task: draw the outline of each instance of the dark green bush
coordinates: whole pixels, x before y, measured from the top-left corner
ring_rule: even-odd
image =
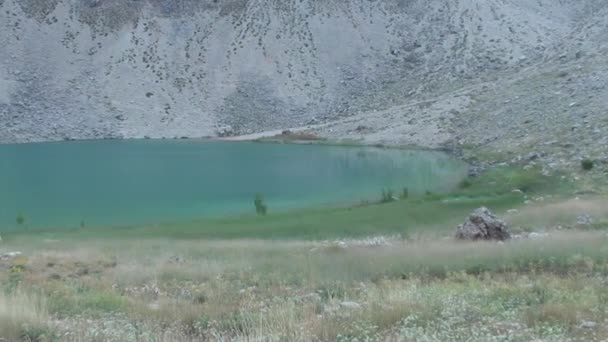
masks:
[[[581,166],[583,170],[588,171],[594,168],[594,163],[592,160],[588,159],[585,159],[581,161]]]
[[[256,211],[257,215],[263,216],[267,214],[268,209],[266,204],[265,204],[263,196],[259,193],[255,195],[254,204]]]
[[[470,188],[473,184],[471,180],[467,178],[468,179],[463,179],[458,185],[460,189],[463,189]]]

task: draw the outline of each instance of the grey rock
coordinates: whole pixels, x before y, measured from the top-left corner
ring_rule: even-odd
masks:
[[[530,232],[527,237],[530,239],[535,240],[537,240],[545,238],[549,236],[549,235],[550,234],[546,233]]]
[[[236,135],[236,133],[232,127],[233,126],[228,125],[224,125],[219,127],[218,127],[216,131],[217,136],[222,137],[228,137]]]
[[[589,321],[585,320],[580,323],[579,327],[585,329],[593,329],[597,327],[598,325],[599,324],[593,321]]]
[[[503,241],[511,238],[508,228],[505,222],[499,219],[487,208],[482,207],[473,211],[463,225],[458,226],[456,234],[456,238],[460,240],[492,240]]]
[[[22,255],[22,253],[20,252],[9,252],[1,254],[0,255],[0,261],[9,261],[13,259]]]
[[[361,308],[361,306],[359,303],[348,301],[344,301],[339,304],[340,308],[351,310],[356,310]]]
[[[270,0],[261,0],[253,7],[245,0],[220,1],[0,0],[0,114],[0,121],[8,128],[0,130],[0,142],[12,142],[109,137],[192,137],[235,134],[292,128],[307,122],[315,124],[361,114],[360,120],[344,131],[353,132],[356,126],[385,127],[399,144],[437,147],[437,134],[435,117],[425,126],[405,127],[398,116],[369,125],[376,110],[407,114],[421,122],[426,114],[419,101],[455,92],[459,99],[433,109],[447,122],[454,119],[472,145],[485,141],[497,146],[515,144],[539,126],[548,128],[539,138],[553,137],[576,111],[605,115],[603,99],[606,75],[602,51],[606,45],[607,7],[602,0],[559,1],[553,0],[485,2],[430,0],[371,1],[301,0],[296,5]],[[24,44],[55,53],[51,56],[24,52]],[[387,135],[365,130],[361,135],[377,142]],[[569,82],[563,77],[536,77],[556,74],[555,70],[568,72]],[[574,56],[578,65],[594,65],[593,73],[572,64]],[[509,25],[498,25],[487,18],[490,13]],[[458,28],[453,25],[461,20],[479,23]],[[531,116],[535,118],[522,131],[517,128]],[[221,123],[231,125],[229,132],[215,129]],[[481,95],[476,103],[467,99],[477,93]],[[333,136],[346,136],[337,127]],[[498,81],[490,86],[487,81],[496,77]],[[124,112],[126,121],[115,117]],[[551,95],[560,92],[560,102]],[[408,129],[420,134],[410,137]],[[573,101],[580,105],[568,108]]]
[[[580,226],[589,226],[593,224],[594,222],[594,220],[592,216],[588,214],[582,214],[578,216],[577,215],[576,224]]]

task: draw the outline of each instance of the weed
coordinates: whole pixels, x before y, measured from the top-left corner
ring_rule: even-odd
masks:
[[[409,189],[406,187],[402,189],[402,192],[400,197],[401,199],[405,199],[409,198]]]
[[[266,215],[268,210],[267,206],[264,201],[262,194],[258,193],[255,195],[254,204],[257,215],[264,216]]]
[[[465,189],[470,188],[473,184],[471,180],[467,178],[467,179],[462,180],[458,185],[459,188],[461,189]]]
[[[16,217],[15,221],[18,226],[20,227],[24,225],[26,221],[26,217],[21,213],[19,213]]]

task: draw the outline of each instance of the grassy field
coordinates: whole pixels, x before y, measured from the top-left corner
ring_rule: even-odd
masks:
[[[88,228],[71,231],[9,233],[2,236],[0,252],[20,251],[23,255],[0,262],[0,340],[10,341],[533,341],[599,341],[607,339],[608,269],[608,200],[603,195],[574,199],[578,186],[557,175],[545,178],[537,169],[524,170],[506,167],[489,171],[481,177],[465,181],[453,193],[409,198],[383,204],[375,203],[379,198],[352,208],[333,208],[155,226],[106,229]],[[536,238],[520,238],[506,243],[458,242],[452,239],[455,227],[473,209],[483,204],[500,213],[511,225],[515,233],[537,232]],[[584,213],[594,218],[593,224],[577,225],[577,217]]]

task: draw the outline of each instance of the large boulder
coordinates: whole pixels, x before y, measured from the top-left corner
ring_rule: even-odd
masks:
[[[458,226],[456,236],[457,239],[466,240],[495,240],[502,241],[510,239],[510,235],[507,224],[503,221],[497,218],[489,209],[483,207],[477,209],[472,212],[464,224]]]

